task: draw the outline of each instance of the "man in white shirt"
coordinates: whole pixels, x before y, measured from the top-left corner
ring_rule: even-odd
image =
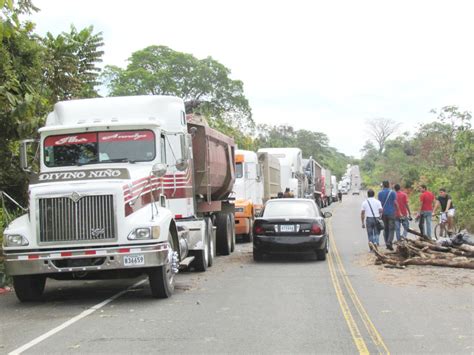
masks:
[[[361,217],[362,227],[367,229],[368,241],[378,246],[379,244],[379,238],[380,232],[377,228],[376,223],[376,219],[380,217],[382,213],[382,205],[379,200],[374,198],[375,194],[373,190],[369,189],[367,193],[368,199],[363,202],[361,208]]]

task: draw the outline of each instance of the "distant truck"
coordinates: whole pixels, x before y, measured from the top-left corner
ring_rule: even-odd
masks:
[[[322,184],[323,181],[322,176],[322,166],[316,161],[311,157],[308,159],[303,159],[304,171],[306,175],[307,179],[307,188],[305,193],[305,197],[313,198],[319,207],[323,207],[323,203]]]
[[[337,179],[335,175],[331,175],[331,181],[332,197],[332,201],[338,201],[338,188]]]
[[[235,224],[236,234],[242,236],[243,240],[248,242],[252,241],[253,222],[255,217],[259,215],[264,204],[268,199],[276,198],[281,190],[280,181],[280,164],[278,159],[267,153],[256,153],[251,151],[241,150],[236,150],[236,181],[234,186],[235,202]]]
[[[325,207],[329,206],[332,202],[332,194],[331,177],[331,173],[330,169],[322,168],[322,193],[323,207]]]
[[[264,183],[259,158],[255,152],[244,150],[237,150],[235,155],[236,173],[236,178],[233,190],[235,194],[235,225],[236,235],[241,235],[244,241],[252,242],[252,234],[254,217],[261,209],[263,205]]]
[[[180,98],[168,96],[136,96],[74,100],[57,103],[39,132],[39,173],[33,173],[27,157],[29,141],[21,142],[21,167],[31,175],[28,212],[11,223],[5,228],[3,249],[7,273],[12,276],[16,295],[22,301],[35,301],[41,297],[47,278],[64,279],[96,279],[134,277],[143,274],[148,275],[152,296],[160,298],[170,297],[174,289],[174,277],[180,267],[193,266],[196,270],[204,271],[212,264],[216,246],[221,254],[229,254],[234,247],[234,205],[229,198],[235,179],[235,151],[234,140],[212,129],[194,117],[186,117],[184,103]]]
[[[270,199],[276,198],[281,190],[281,171],[279,159],[266,152],[259,152],[258,157],[259,165],[261,169],[261,174],[263,182],[264,187],[263,196],[263,203],[265,203]]]
[[[281,179],[280,184],[281,188],[281,192],[284,192],[288,187],[292,193],[293,191],[294,196],[300,198],[304,197],[306,179],[303,168],[302,155],[301,149],[297,148],[263,148],[258,151],[260,153],[267,153],[279,159],[280,165],[280,175]]]

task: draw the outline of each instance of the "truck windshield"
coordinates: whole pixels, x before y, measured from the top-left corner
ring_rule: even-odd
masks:
[[[149,130],[136,130],[132,131],[114,131],[82,133],[49,136],[44,139],[44,157],[45,165],[49,167],[69,166],[102,163],[125,162],[150,161],[154,159],[156,154],[155,147],[155,136],[153,132]]]
[[[243,163],[236,163],[236,178],[242,178],[243,176]]]

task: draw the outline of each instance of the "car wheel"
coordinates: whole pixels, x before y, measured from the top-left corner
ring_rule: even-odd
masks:
[[[253,252],[253,257],[254,261],[262,261],[263,259],[263,253],[261,251],[254,249]]]
[[[317,259],[322,261],[326,260],[326,256],[327,250],[326,248],[322,249],[317,249],[316,252]]]

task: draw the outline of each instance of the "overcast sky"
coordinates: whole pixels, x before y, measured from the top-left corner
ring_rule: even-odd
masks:
[[[408,130],[434,118],[429,109],[458,104],[464,110],[474,110],[474,19],[474,1],[333,1],[243,1],[193,1],[47,0],[33,0],[41,11],[32,17],[39,33],[51,32],[55,34],[68,29],[71,23],[80,28],[90,25],[103,32],[105,43],[104,63],[125,66],[130,53],[150,45],[166,45],[175,50],[191,53],[199,58],[211,56],[231,69],[233,78],[242,80],[257,123],[290,124],[299,129],[304,128],[324,132],[329,136],[331,144],[346,154],[357,156],[367,137],[365,120],[374,117],[386,117],[403,123],[403,130]]]

